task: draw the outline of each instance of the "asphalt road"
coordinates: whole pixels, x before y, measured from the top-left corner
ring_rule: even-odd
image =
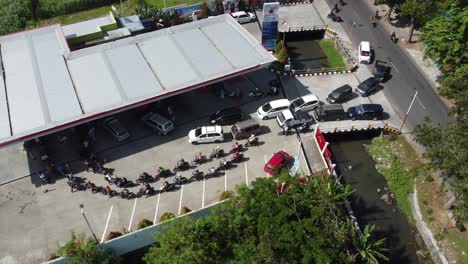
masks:
[[[417,99],[414,103],[406,122],[406,128],[411,131],[415,126],[423,121],[425,116],[429,116],[433,124],[445,125],[449,120],[447,113],[448,109],[418,67],[400,46],[402,44],[395,44],[390,41],[390,33],[382,26],[383,21],[379,21],[376,27],[371,29],[368,24],[368,20],[371,15],[375,15],[375,11],[371,10],[365,1],[368,0],[347,0],[345,6],[338,6],[341,10],[339,13],[343,20],[342,25],[348,33],[352,32],[351,38],[353,46],[357,48],[360,41],[369,41],[375,53],[374,59],[387,61],[392,68],[391,71],[392,78],[384,84],[384,88],[383,92],[398,114],[403,118],[417,89],[418,92]],[[338,2],[335,0],[325,0],[331,9]],[[368,65],[369,69],[372,70],[373,65]],[[321,15],[326,18],[326,13]]]

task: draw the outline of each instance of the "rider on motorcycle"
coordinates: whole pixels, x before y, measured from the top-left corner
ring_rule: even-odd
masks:
[[[248,139],[248,143],[252,143],[259,140],[258,139],[255,135],[256,134],[252,134]]]
[[[109,185],[106,185],[105,189],[107,193],[111,193],[112,190]]]
[[[234,159],[237,161],[239,161],[241,158],[242,157],[240,153],[239,152],[235,152],[234,155]]]
[[[396,37],[396,33],[393,31],[391,34],[391,38],[393,41]]]
[[[178,166],[182,166],[186,164],[186,162],[183,158],[180,160],[179,161],[177,164]]]

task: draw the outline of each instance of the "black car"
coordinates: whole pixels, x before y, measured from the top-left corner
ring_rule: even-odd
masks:
[[[224,125],[233,124],[243,119],[243,114],[241,110],[239,108],[235,107],[231,107],[229,108],[225,108],[218,111],[210,116],[210,122],[211,124],[215,124]]]
[[[347,110],[347,114],[348,114],[351,120],[381,120],[383,116],[383,109],[381,105],[379,104],[362,104],[352,107],[351,107]]]
[[[385,82],[388,78],[389,73],[390,71],[390,67],[388,67],[387,62],[383,61],[377,60],[374,66],[373,71],[373,77],[377,79],[381,82]]]
[[[353,93],[352,92],[352,87],[347,84],[337,88],[330,93],[326,99],[330,104],[342,103],[351,98]]]
[[[379,80],[373,77],[371,77],[365,80],[357,86],[356,92],[360,94],[362,96],[368,96],[373,93],[377,91],[380,86],[379,85]]]

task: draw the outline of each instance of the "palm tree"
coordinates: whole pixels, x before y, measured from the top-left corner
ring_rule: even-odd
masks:
[[[355,247],[358,252],[354,256],[355,259],[360,257],[361,262],[373,264],[378,264],[380,259],[387,261],[390,259],[382,253],[388,251],[388,249],[384,248],[384,239],[375,240],[371,237],[375,227],[374,225],[366,225],[361,238],[357,234],[355,225],[351,225],[353,230],[354,234],[356,234],[353,243]]]

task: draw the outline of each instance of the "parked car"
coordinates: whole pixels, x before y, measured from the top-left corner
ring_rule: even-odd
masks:
[[[243,114],[240,108],[236,107],[232,107],[228,108],[225,108],[218,111],[210,116],[210,123],[213,124],[218,124],[222,125],[233,124],[237,122],[238,121],[242,120],[243,116]]]
[[[361,41],[358,47],[358,59],[359,63],[365,63],[369,64],[371,61],[371,54],[370,43],[366,41]]]
[[[352,107],[350,107],[347,111],[347,112],[349,116],[352,120],[381,120],[383,116],[383,109],[381,105],[379,104],[362,104]]]
[[[304,111],[304,112],[313,110],[318,106],[320,105],[320,101],[318,97],[316,95],[310,94],[300,97],[299,97],[291,101],[290,108],[290,110],[294,112],[299,110]]]
[[[190,131],[188,135],[188,139],[190,143],[194,144],[203,143],[209,143],[213,142],[218,143],[223,141],[224,140],[224,136],[222,127],[217,125],[218,126],[207,126],[199,127]]]
[[[149,112],[142,117],[142,120],[146,126],[150,128],[159,134],[166,135],[174,129],[174,126],[172,122],[168,119],[157,113]]]
[[[276,117],[277,123],[280,128],[289,127],[290,129],[293,128],[306,124],[310,125],[314,123],[314,119],[306,112],[299,110],[295,112],[292,111],[288,109],[283,111]]]
[[[365,80],[357,86],[356,92],[363,96],[363,97],[368,96],[373,93],[377,91],[380,86],[379,84],[379,80],[373,77],[371,77]]]
[[[234,139],[239,140],[237,139],[247,138],[253,134],[257,134],[259,133],[261,128],[257,120],[253,119],[248,119],[237,123],[231,127],[231,133]]]
[[[278,99],[280,100],[275,100],[270,102],[263,105],[257,110],[257,114],[259,118],[260,119],[265,120],[269,118],[273,118],[277,116],[282,111],[288,109],[290,104],[289,100],[285,99]]]
[[[273,176],[274,175],[278,173],[285,167],[289,164],[290,159],[291,159],[289,154],[287,152],[283,151],[279,151],[279,152],[273,154],[272,158],[266,163],[264,167],[264,171]]]
[[[341,104],[331,104],[329,105],[323,105],[318,107],[314,112],[314,117],[315,117],[317,121],[335,121],[344,120],[348,119],[348,115],[344,110]]]
[[[254,22],[256,19],[255,15],[249,12],[242,11],[236,12],[235,12],[230,15],[238,22],[242,24],[243,23]]]
[[[113,117],[108,117],[110,118],[105,119],[104,124],[105,129],[109,131],[114,138],[119,141],[122,141],[130,137],[130,136],[129,132],[125,129],[117,118]]]
[[[379,60],[376,60],[373,70],[373,77],[377,79],[381,82],[385,82],[388,78],[389,73],[390,71],[390,67],[389,67],[387,62]]]
[[[330,93],[326,99],[330,104],[342,103],[346,101],[351,98],[353,94],[352,89],[353,88],[349,85],[347,84],[337,88]]]

